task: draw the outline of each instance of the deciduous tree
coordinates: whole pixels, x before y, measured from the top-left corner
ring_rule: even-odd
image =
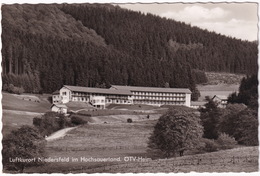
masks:
[[[30,126],[26,125],[24,126],[23,126],[17,130],[12,131],[10,134],[3,138],[2,145],[3,143],[2,157],[3,155],[3,163],[4,169],[9,170],[15,170],[21,172],[23,172],[26,167],[38,166],[44,163],[38,161],[38,157],[43,157],[45,156],[45,152],[44,148],[45,144],[45,140],[44,139],[35,128],[34,128]],[[24,162],[21,160],[15,160],[16,158],[23,159],[32,159],[32,161],[28,161]]]
[[[157,123],[154,128],[153,132],[149,139],[149,145],[148,143],[149,148],[153,149],[158,150],[164,153],[164,156],[168,157],[173,156],[176,152],[180,152],[182,156],[184,151],[197,147],[200,143],[201,138],[203,133],[203,128],[200,123],[200,118],[193,111],[188,108],[184,107],[179,108],[174,108],[170,109],[163,115],[159,119]]]

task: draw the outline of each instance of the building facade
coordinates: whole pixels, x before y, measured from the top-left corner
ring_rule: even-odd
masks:
[[[160,106],[163,105],[181,105],[190,107],[191,97],[191,92],[189,89],[183,88],[167,88],[147,87],[126,86],[124,86],[112,85],[110,89],[119,90],[127,90],[131,92],[133,97],[133,104],[143,104]]]
[[[159,106],[164,105],[182,105],[190,107],[191,93],[190,89],[182,88],[184,89],[178,88],[163,88],[147,87],[125,86],[112,85],[110,89],[98,88],[83,87],[75,86],[69,86],[65,85],[59,90],[59,94],[53,94],[53,103],[60,103],[64,104],[75,101],[80,102],[84,102],[89,103],[95,107],[100,108],[105,108],[106,105],[113,104],[143,104]]]

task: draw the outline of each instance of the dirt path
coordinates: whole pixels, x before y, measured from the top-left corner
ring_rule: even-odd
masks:
[[[55,140],[59,138],[63,137],[67,134],[66,133],[75,128],[77,127],[71,127],[69,128],[62,129],[56,132],[45,138],[48,142],[49,141]]]

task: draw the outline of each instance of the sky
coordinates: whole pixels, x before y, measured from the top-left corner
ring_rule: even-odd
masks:
[[[149,13],[157,15],[178,21],[184,22],[192,26],[196,26],[211,31],[244,40],[253,41],[258,39],[258,4],[253,2],[249,3],[242,2],[240,3],[180,3],[140,4],[135,3],[133,4],[123,4],[119,5],[120,7],[145,13]]]

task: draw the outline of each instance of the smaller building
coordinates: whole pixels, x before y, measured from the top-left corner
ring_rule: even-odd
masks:
[[[57,90],[56,91],[52,93],[52,100],[53,104],[57,104],[61,103],[61,99],[60,92],[61,91]]]
[[[67,110],[68,110],[67,106],[63,104],[53,104],[51,107],[51,111],[63,114],[67,114]]]
[[[206,103],[206,102],[192,101],[191,104],[191,108],[197,109],[202,108],[204,108]]]
[[[228,105],[227,104],[228,97],[224,95],[215,95],[212,99],[216,104],[217,102],[217,106],[220,108],[224,108]]]

